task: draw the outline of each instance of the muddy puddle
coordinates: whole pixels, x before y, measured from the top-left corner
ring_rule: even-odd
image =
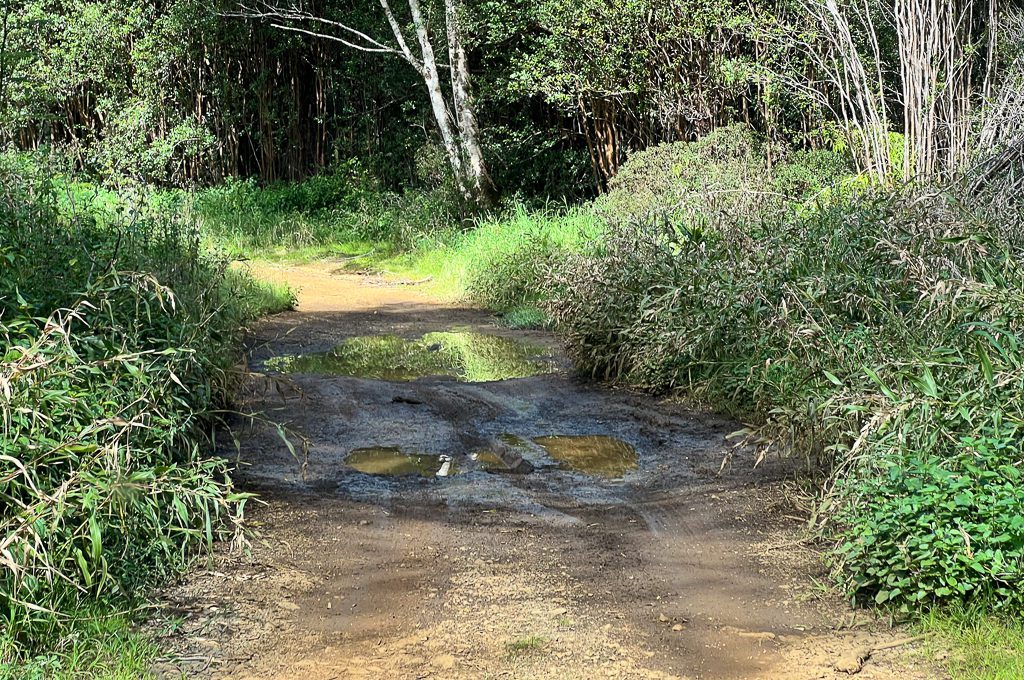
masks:
[[[639,458],[636,449],[628,443],[614,437],[599,435],[583,435],[581,436],[546,436],[534,438],[534,442],[540,446],[564,469],[613,480],[621,479],[628,473],[639,468]]]
[[[344,460],[346,465],[360,472],[372,475],[389,476],[445,477],[458,473],[455,463],[450,456],[427,455],[405,452],[398,447],[368,447],[353,450]]]
[[[414,341],[392,335],[353,337],[325,352],[308,354],[278,356],[266,361],[267,368],[284,373],[292,373],[354,377],[390,381],[410,381],[427,376],[449,376],[463,382],[487,382],[549,374],[558,369],[546,347],[518,339],[467,331],[455,331],[427,333]]]
[[[447,477],[474,471],[526,474],[555,467],[607,480],[618,481],[639,467],[639,454],[633,446],[615,437],[600,435],[555,435],[535,437],[531,443],[516,435],[505,433],[492,440],[492,448],[473,451],[466,460],[456,456],[412,453],[395,446],[378,446],[354,449],[344,460],[345,465],[360,472],[377,476],[394,476]],[[531,451],[544,453],[553,463],[538,462],[539,468],[526,459]]]

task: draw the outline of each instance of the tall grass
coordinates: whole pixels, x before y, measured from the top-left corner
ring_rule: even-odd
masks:
[[[459,202],[443,190],[410,190],[403,194],[381,191],[356,165],[349,165],[331,174],[312,178],[299,183],[261,187],[253,180],[230,180],[223,185],[184,197],[207,235],[233,255],[272,257],[306,250],[321,254],[363,249],[384,244],[391,250],[408,249],[425,235],[444,230],[458,222],[462,214]]]
[[[574,257],[557,270],[550,309],[577,366],[592,375],[658,391],[679,390],[749,422],[751,440],[807,456],[830,472],[830,493],[821,518],[830,518],[842,580],[856,599],[910,609],[963,600],[982,600],[999,607],[1024,604],[1024,487],[1020,482],[1020,441],[1024,422],[1022,328],[1024,321],[1024,270],[1020,243],[1012,237],[1021,215],[940,191],[910,190],[900,194],[867,193],[809,210],[735,220],[713,230],[672,222],[637,222],[611,231],[604,253]]]
[[[112,209],[57,189],[49,173],[5,161],[0,176],[0,460],[0,668],[28,668],[23,662],[45,650],[71,649],[88,655],[88,650],[72,642],[86,634],[87,619],[131,605],[154,584],[184,567],[213,541],[234,536],[248,496],[233,490],[225,461],[206,455],[216,412],[229,401],[240,327],[257,313],[289,305],[289,299],[230,272],[225,261],[203,250],[197,226],[145,205],[135,211]]]
[[[527,209],[521,206],[512,206],[503,212],[478,220],[471,229],[450,228],[420,239],[413,249],[391,255],[377,262],[378,266],[406,276],[429,279],[434,293],[451,300],[468,300],[499,310],[507,310],[537,303],[544,297],[545,273],[548,266],[570,252],[581,252],[596,243],[603,228],[603,221],[588,207],[561,209]]]

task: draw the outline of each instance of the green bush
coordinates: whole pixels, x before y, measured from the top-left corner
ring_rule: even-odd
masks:
[[[716,226],[739,218],[753,220],[766,213],[779,211],[795,199],[800,199],[834,183],[841,177],[850,173],[849,163],[842,155],[829,151],[800,151],[790,152],[765,140],[747,126],[737,124],[718,129],[695,142],[679,142],[651,147],[631,157],[610,183],[609,192],[595,203],[611,221],[649,220],[653,217],[686,222],[690,228]]]
[[[857,601],[871,600],[908,608],[974,598],[1019,603],[1024,598],[1020,499],[1010,470],[1020,462],[1024,360],[1020,335],[1024,322],[1024,274],[1021,245],[1011,237],[1021,217],[945,193],[922,189],[896,194],[878,193],[750,218],[739,212],[713,230],[665,220],[629,223],[611,230],[601,252],[571,256],[552,276],[548,308],[576,365],[586,373],[658,391],[678,390],[749,423],[751,440],[816,458],[832,476],[830,507],[841,509],[828,527],[842,548],[835,554],[846,584]]]
[[[926,604],[976,598],[1008,610],[1018,610],[1024,601],[1020,580],[1024,575],[1024,489],[1019,436],[1011,431],[1001,436],[963,437],[959,445],[927,453],[899,452],[876,462],[871,475],[859,475],[847,486],[848,497],[837,518],[844,540],[837,550],[847,570],[845,577],[852,591],[874,597],[875,603]]]
[[[385,244],[392,249],[412,248],[421,237],[446,229],[461,218],[463,208],[446,185],[420,191],[412,190],[399,194],[383,191],[354,163],[349,163],[332,174],[311,178],[301,182],[259,186],[255,180],[230,180],[223,185],[197,192],[191,202],[191,208],[203,225],[203,231],[234,254],[263,253],[280,249],[315,248],[356,242]]]
[[[507,215],[485,221],[469,232],[463,234],[448,246],[448,260],[456,272],[467,297],[490,308],[505,310],[536,302],[546,296],[547,271],[569,253],[584,250],[596,239],[602,227],[599,219],[586,209],[559,212],[524,209],[520,207]]]
[[[34,174],[31,168],[2,165],[0,171],[0,471],[0,651],[0,670],[37,651],[59,651],[67,641],[79,639],[76,612],[122,606],[145,593],[147,587],[183,567],[215,539],[233,536],[247,497],[232,490],[225,461],[206,456],[214,413],[229,400],[240,326],[266,306],[283,302],[226,267],[226,263],[201,249],[198,228],[146,205],[124,222],[116,210],[104,211],[103,200],[68,211],[73,194],[58,192],[46,173]]]

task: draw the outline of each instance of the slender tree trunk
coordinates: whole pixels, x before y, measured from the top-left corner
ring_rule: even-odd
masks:
[[[479,127],[474,108],[467,57],[461,37],[460,18],[456,0],[445,0],[448,45],[454,108],[465,165],[464,172],[471,191],[477,202],[483,204],[490,204],[493,188],[486,166],[480,142]]]
[[[424,81],[435,120],[445,149],[456,180],[463,195],[468,200],[473,200],[472,186],[464,169],[463,156],[460,142],[452,125],[452,117],[443,93],[434,50],[430,38],[428,28],[420,7],[419,0],[408,0],[414,26],[422,57],[420,64],[420,73]],[[386,0],[381,0],[382,4],[386,4]]]
[[[419,0],[407,0],[418,52],[414,53],[389,0],[378,0],[394,39],[394,44],[386,44],[357,29],[340,22],[314,15],[297,8],[287,9],[264,5],[264,11],[250,11],[240,14],[248,18],[263,18],[285,23],[272,23],[274,27],[339,42],[350,48],[366,52],[400,56],[415,69],[422,79],[427,92],[432,114],[457,186],[464,199],[485,208],[492,200],[493,188],[485,162],[471,88],[468,61],[461,35],[459,0],[445,0],[445,17],[451,91],[450,97],[446,96],[428,21],[424,14]],[[322,33],[303,26],[329,26],[334,33]]]

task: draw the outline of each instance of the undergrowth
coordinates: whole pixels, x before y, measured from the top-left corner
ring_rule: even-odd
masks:
[[[253,180],[228,180],[225,184],[190,194],[179,194],[202,225],[204,233],[233,256],[294,257],[296,251],[305,251],[316,256],[364,252],[374,246],[386,248],[388,252],[407,250],[425,236],[446,230],[461,220],[465,210],[451,194],[442,188],[434,190],[410,190],[402,194],[383,191],[354,163],[349,163],[331,173],[297,183],[260,186]]]
[[[1008,236],[1021,216],[944,192],[909,189],[903,193],[867,192],[797,212],[783,210],[751,220],[745,212],[713,229],[668,219],[626,223],[610,231],[602,252],[572,257],[554,273],[556,288],[548,306],[576,365],[587,374],[657,391],[682,390],[710,406],[751,423],[747,441],[803,454],[829,477],[820,519],[836,542],[837,571],[854,600],[893,606],[905,612],[962,601],[982,601],[1001,609],[1024,605],[1024,498],[1019,473],[1024,375],[1020,333],[1024,315],[1024,274],[1019,243]]]
[[[1024,649],[1024,625],[1014,616],[995,617],[981,606],[968,607],[955,607],[944,612],[930,611],[915,624],[916,629],[928,636],[925,652],[931,657],[942,659],[952,680],[1015,680],[1024,677],[1024,655],[1020,650]]]
[[[504,323],[515,326],[556,326],[578,368],[590,376],[659,392],[677,392],[750,423],[743,441],[804,456],[825,485],[815,524],[833,541],[837,577],[854,600],[910,613],[967,602],[1011,610],[1024,603],[1024,499],[1019,478],[1022,366],[1019,336],[1024,308],[1019,211],[1003,195],[983,198],[924,187],[879,190],[848,174],[842,157],[825,152],[786,152],[734,128],[702,141],[654,148],[631,159],[605,196],[588,206],[546,210],[509,207],[466,224],[439,197],[417,194],[380,199],[350,176],[301,187],[261,189],[241,182],[198,196],[192,204],[210,237],[226,240],[235,251],[266,256],[282,245],[320,253],[359,253],[347,266],[382,270],[430,286],[443,297],[473,301],[501,311]],[[400,218],[379,207],[402,205]]]
[[[49,173],[5,161],[0,175],[0,461],[0,670],[24,677],[61,675],[56,669],[89,677],[92,662],[128,676],[132,671],[106,653],[120,645],[145,645],[144,641],[114,624],[131,618],[115,614],[137,606],[150,587],[185,567],[215,540],[235,537],[248,496],[233,489],[225,461],[206,455],[217,412],[229,402],[240,327],[255,315],[291,305],[288,291],[268,289],[227,268],[227,262],[203,249],[197,227],[149,203],[124,211],[126,201],[114,201],[113,208],[57,188]],[[104,632],[95,626],[106,617],[113,623]]]

